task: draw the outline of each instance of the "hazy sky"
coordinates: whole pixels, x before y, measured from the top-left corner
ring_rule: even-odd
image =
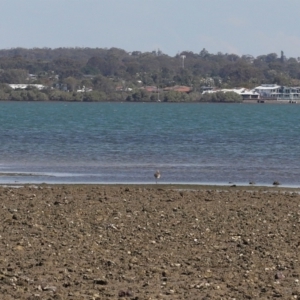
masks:
[[[43,47],[55,48],[60,47],[91,47],[108,48],[115,47],[130,51],[140,51],[145,52],[160,49],[163,53],[173,56],[182,51],[190,51],[198,53],[205,47],[210,53],[234,53],[239,55],[248,54],[255,56],[276,52],[279,56],[281,49],[287,57],[300,57],[300,0],[151,0],[0,0],[0,49],[20,47],[28,48]]]

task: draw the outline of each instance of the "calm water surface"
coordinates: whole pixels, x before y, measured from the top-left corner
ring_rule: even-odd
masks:
[[[157,168],[162,172],[161,183],[204,183],[227,184],[231,182],[238,184],[247,184],[251,181],[265,185],[270,185],[276,180],[285,185],[300,186],[300,105],[232,104],[176,104],[154,103],[52,103],[40,102],[36,103],[0,102],[0,183],[78,182],[91,183],[154,183],[154,173]]]

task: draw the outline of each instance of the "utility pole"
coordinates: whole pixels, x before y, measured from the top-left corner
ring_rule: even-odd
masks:
[[[182,61],[182,67],[184,70],[184,59],[187,57],[185,55],[181,55]]]

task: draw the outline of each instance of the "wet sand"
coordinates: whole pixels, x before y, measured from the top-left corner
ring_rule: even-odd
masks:
[[[279,187],[241,187],[157,185],[44,185],[13,187],[0,187],[1,212],[0,243],[0,299],[179,299],[273,299],[278,297],[284,299],[300,299],[300,236],[300,200],[299,189],[286,189]]]

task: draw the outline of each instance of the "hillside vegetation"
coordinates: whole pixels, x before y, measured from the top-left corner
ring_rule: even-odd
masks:
[[[157,93],[148,91],[145,87],[152,86],[159,89],[159,99],[166,102],[175,101],[220,101],[219,97],[205,96],[201,94],[203,86],[226,88],[239,87],[252,88],[263,83],[293,86],[300,86],[300,69],[299,58],[286,58],[283,52],[279,55],[272,53],[255,57],[248,55],[239,56],[234,54],[222,53],[212,54],[204,49],[198,53],[185,51],[173,57],[166,55],[160,51],[146,52],[135,51],[130,53],[118,48],[105,49],[97,48],[59,48],[55,49],[45,48],[26,49],[22,48],[0,50],[0,100],[20,100],[91,101],[157,101],[158,97]],[[17,84],[19,83],[42,84],[46,88],[40,91],[31,86],[24,90],[13,90],[6,84]],[[186,86],[192,88],[190,93],[163,90],[165,87]],[[231,95],[221,99],[225,101],[241,101],[240,96]]]

